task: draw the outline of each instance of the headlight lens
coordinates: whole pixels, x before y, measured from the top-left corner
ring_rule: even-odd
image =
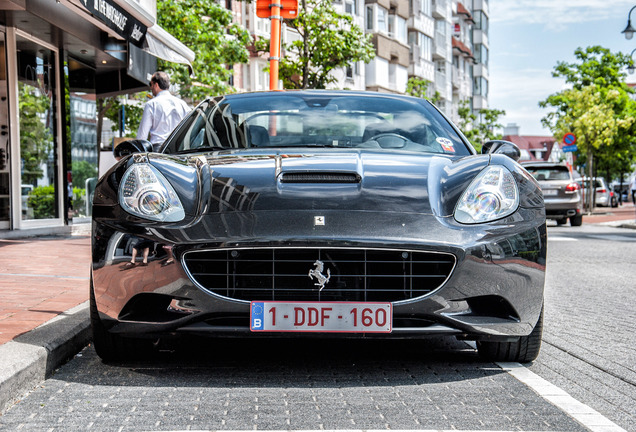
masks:
[[[177,194],[163,175],[154,167],[146,163],[132,165],[125,173],[120,186],[120,204],[124,210],[136,216],[160,222],[176,222],[185,218],[185,212]]]
[[[489,166],[478,175],[469,186],[460,199],[455,210],[455,218],[458,222],[466,224],[474,224],[488,222],[508,216],[517,210],[519,203],[519,194],[517,185],[511,172],[503,166]]]

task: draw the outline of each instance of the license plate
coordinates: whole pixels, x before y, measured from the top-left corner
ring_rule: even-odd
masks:
[[[392,329],[392,303],[371,302],[367,303],[333,302],[295,302],[273,301],[251,301],[250,327],[253,332],[328,332],[351,333],[390,333]]]
[[[558,194],[558,190],[554,189],[550,189],[546,190],[543,190],[543,195],[546,196],[555,196]]]

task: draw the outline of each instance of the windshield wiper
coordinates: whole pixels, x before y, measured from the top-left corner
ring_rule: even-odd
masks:
[[[200,152],[206,151],[225,150],[231,150],[232,148],[217,146],[201,146],[201,147],[186,149],[178,151],[179,154],[187,153]]]

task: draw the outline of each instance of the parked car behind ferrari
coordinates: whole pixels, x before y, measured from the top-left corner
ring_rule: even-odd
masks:
[[[581,226],[583,217],[583,196],[580,183],[575,180],[569,167],[565,164],[552,162],[524,162],[522,165],[536,178],[540,185],[544,196],[546,212],[547,218],[556,220],[557,224],[562,225],[569,219],[571,226]]]

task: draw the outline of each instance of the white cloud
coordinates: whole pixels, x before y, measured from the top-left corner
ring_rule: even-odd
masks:
[[[541,24],[552,30],[557,30],[568,24],[588,22],[620,17],[624,17],[626,24],[628,12],[634,4],[633,0],[611,0],[611,5],[608,4],[608,0],[518,0],[514,1],[506,0],[490,0],[490,17],[493,22],[536,24]],[[632,16],[636,19],[636,13]]]

